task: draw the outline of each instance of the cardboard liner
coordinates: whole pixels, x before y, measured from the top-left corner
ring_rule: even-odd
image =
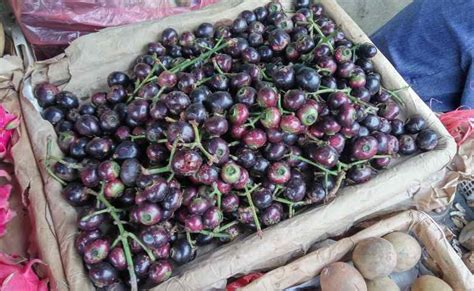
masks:
[[[424,117],[430,127],[437,132],[440,138],[437,148],[431,152],[421,153],[403,160],[365,184],[342,189],[335,200],[329,204],[311,210],[265,230],[262,238],[252,235],[222,246],[200,257],[177,270],[174,277],[153,290],[203,290],[225,286],[226,278],[282,265],[293,257],[303,254],[317,241],[344,231],[356,222],[380,212],[396,209],[405,209],[413,204],[413,197],[420,189],[423,180],[447,166],[455,154],[455,143],[437,118],[411,88],[400,92],[405,116],[419,114]],[[173,27],[180,31],[192,29],[202,22],[215,22],[219,20],[235,18],[241,11],[263,5],[262,1],[252,0],[230,0],[209,6],[205,9],[187,14],[169,17],[159,21],[142,23],[116,28],[111,28],[76,39],[62,56],[37,64],[28,71],[21,103],[29,136],[44,185],[43,189],[51,211],[51,220],[55,231],[68,284],[72,290],[90,290],[92,286],[86,275],[82,262],[74,247],[74,238],[77,232],[75,209],[67,204],[60,194],[60,185],[47,174],[44,163],[47,139],[56,137],[52,126],[42,119],[31,101],[31,85],[45,80],[59,84],[82,97],[106,87],[106,78],[109,72],[116,70],[127,70],[135,58],[140,54],[147,43],[154,40],[165,27]],[[335,20],[350,39],[356,42],[369,42],[368,38],[334,0],[321,0],[328,14]],[[375,68],[382,76],[384,86],[391,89],[406,87],[406,83],[382,54],[378,54],[374,59]],[[293,1],[285,0],[281,3],[288,11]],[[53,155],[61,155],[56,144],[53,148]]]
[[[46,200],[44,184],[39,172],[37,162],[32,150],[32,145],[27,126],[23,119],[18,129],[18,133],[12,140],[13,145],[11,150],[14,162],[14,166],[15,178],[19,185],[21,192],[16,194],[21,195],[21,200],[24,206],[27,207],[31,225],[31,233],[26,233],[29,229],[24,228],[20,230],[22,234],[30,237],[30,254],[41,259],[46,265],[43,269],[43,274],[47,274],[50,279],[50,287],[54,290],[65,290],[68,288],[58,244],[57,235],[52,222],[52,217],[49,204]],[[0,59],[0,101],[7,111],[21,117],[25,112],[21,106],[19,99],[18,93],[23,75],[23,63],[19,57],[6,56]],[[8,239],[12,241],[14,233],[7,233]]]
[[[265,274],[260,278],[241,289],[246,291],[261,290],[279,290],[299,284],[309,280],[313,278],[319,274],[325,266],[342,259],[347,253],[351,252],[354,247],[359,241],[372,237],[380,237],[395,231],[412,232],[417,239],[421,242],[431,258],[433,259],[441,271],[443,279],[455,290],[474,290],[474,277],[464,264],[461,259],[451,247],[442,230],[436,223],[436,222],[425,213],[412,210],[403,212],[392,217],[383,220],[365,229],[350,237],[344,238],[329,246],[324,247],[308,254],[300,258],[289,264],[273,270]]]

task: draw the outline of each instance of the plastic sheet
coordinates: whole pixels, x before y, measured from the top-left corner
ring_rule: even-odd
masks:
[[[108,27],[150,20],[155,20],[168,16],[202,8],[218,1],[216,0],[97,0],[46,0],[42,1],[32,0],[9,0],[10,4],[25,36],[32,46],[38,59],[50,58],[62,52],[72,41],[80,36]]]

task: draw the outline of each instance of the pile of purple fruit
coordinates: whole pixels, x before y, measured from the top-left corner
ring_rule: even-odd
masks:
[[[137,58],[129,73],[113,71],[108,77],[108,91],[94,93],[86,103],[81,104],[75,95],[46,83],[37,86],[33,92],[43,110],[42,116],[54,126],[64,157],[53,157],[49,143],[46,165],[51,175],[64,185],[62,194],[71,205],[79,208],[77,247],[93,283],[99,288],[123,283],[133,290],[154,286],[168,279],[176,266],[193,260],[198,246],[231,241],[241,233],[256,231],[260,236],[262,229],[286,219],[311,206],[330,201],[341,186],[364,183],[387,166],[398,154],[407,155],[434,149],[438,141],[437,135],[419,115],[403,120],[398,118],[402,104],[396,91],[381,87],[381,76],[374,71],[372,59],[378,51],[372,44],[355,44],[348,40],[331,19],[325,16],[323,7],[308,0],[297,0],[294,14],[288,16],[277,1],[251,11],[244,11],[232,23],[202,23],[194,30],[178,34],[174,28],[165,29],[157,42],[149,43],[144,54]]]

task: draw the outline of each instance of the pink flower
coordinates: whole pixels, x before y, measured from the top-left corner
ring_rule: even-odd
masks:
[[[4,108],[4,107],[0,105],[0,159],[3,159],[7,157],[11,157],[10,152],[10,143],[11,137],[14,131],[18,126],[20,122],[19,118],[13,114],[8,113]]]
[[[37,263],[42,263],[39,259],[35,259],[23,264],[15,257],[0,253],[0,290],[5,291],[15,291],[19,290],[26,291],[47,291],[48,289],[46,279],[40,280],[32,268],[33,265]]]

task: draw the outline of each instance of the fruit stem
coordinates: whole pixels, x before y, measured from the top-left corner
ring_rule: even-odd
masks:
[[[398,89],[391,90],[383,88],[381,89],[387,92],[388,94],[392,96],[392,98],[400,104],[402,105],[406,105],[405,104],[401,97],[397,94],[399,92],[410,88],[410,86],[406,86]]]
[[[233,226],[238,224],[240,222],[236,221],[233,221],[229,223],[222,226],[218,228],[217,227],[217,232],[221,232]]]
[[[301,161],[305,162],[316,167],[322,171],[330,175],[337,176],[338,174],[337,172],[330,170],[326,169],[326,168],[319,164],[307,159],[300,156],[292,155],[292,158],[297,159]]]
[[[217,205],[220,210],[221,208],[222,193],[219,190],[216,183],[213,183],[213,192],[211,193],[212,197],[213,195],[217,195]]]
[[[190,244],[193,249],[195,248],[195,241],[192,240],[190,232],[186,232],[186,238],[189,244]]]
[[[335,89],[329,88],[322,86],[319,88],[324,88],[315,92],[309,93],[309,95],[318,95],[326,93],[332,93],[337,92],[350,93],[351,89]]]
[[[101,201],[104,205],[104,206],[111,211],[109,212],[113,219],[115,221],[119,231],[119,236],[124,252],[127,263],[129,275],[130,275],[131,287],[131,291],[138,291],[137,278],[134,269],[134,265],[131,252],[130,247],[127,240],[127,232],[124,227],[120,220],[119,216],[117,214],[117,210],[104,196],[104,188],[106,184],[102,183],[101,189],[96,198]]]
[[[147,169],[146,168],[142,168],[142,173],[148,175],[158,174],[170,172],[173,172],[171,166],[173,157],[174,157],[178,143],[178,139],[176,139],[173,143],[173,144],[170,155],[168,165],[164,167]]]
[[[198,62],[204,60],[208,59],[211,55],[219,51],[228,46],[228,43],[226,42],[223,44],[221,44],[223,38],[219,39],[214,48],[213,48],[206,52],[202,54],[198,57],[194,59],[190,59],[183,62],[171,69],[169,71],[173,73],[177,73]]]
[[[165,91],[167,87],[161,87],[157,93],[152,99],[152,103],[155,104],[159,101],[159,98],[164,91]]]
[[[139,83],[138,84],[135,88],[132,94],[132,96],[136,94],[145,84],[152,80],[152,76],[153,76],[155,72],[158,67],[158,64],[154,64],[152,68],[146,77]],[[132,101],[130,99],[126,101]],[[131,99],[133,100],[133,96]],[[155,78],[156,80],[156,75]]]
[[[135,234],[128,232],[127,231],[126,236],[127,236],[136,241],[142,248],[145,251],[152,261],[155,261],[156,259],[155,257],[149,248],[143,244]]]
[[[251,208],[253,217],[257,230],[258,235],[261,236],[262,231],[261,227],[257,214],[256,209],[253,202],[251,195],[251,193],[257,189],[260,185],[261,184],[256,184],[255,186],[250,189],[249,190],[246,186],[245,189],[245,194],[247,198],[249,205]]]
[[[356,97],[352,96],[353,95],[347,94],[348,98],[354,103],[357,104],[362,105],[371,110],[373,113],[378,111],[378,108],[366,102],[361,100]]]
[[[334,187],[326,196],[325,201],[326,203],[332,201],[336,196],[336,194],[340,188],[345,177],[346,173],[347,172],[341,171],[343,172],[340,172],[336,180],[336,182]]]
[[[141,139],[146,138],[146,135],[130,135],[131,141],[135,141],[137,139]]]
[[[86,220],[96,215],[104,214],[105,213],[109,213],[110,211],[110,209],[101,209],[103,210],[96,211],[86,216],[81,218],[82,219]]]
[[[222,233],[218,233],[204,230],[200,230],[202,231],[196,232],[204,235],[206,235],[219,238],[230,238],[230,235]]]
[[[192,148],[197,147],[206,157],[211,163],[213,163],[217,162],[215,157],[208,152],[204,147],[202,144],[201,139],[200,133],[196,122],[191,122],[195,136],[195,141],[191,145]]]
[[[375,155],[370,159],[366,160],[362,160],[358,161],[348,164],[338,161],[338,166],[342,167],[340,168],[348,169],[352,167],[357,165],[364,164],[372,160],[372,159],[383,158],[390,158],[393,156],[387,155]]]
[[[52,169],[50,164],[52,147],[52,141],[50,136],[48,136],[47,141],[47,149],[45,161],[45,166],[47,171],[50,176],[64,186],[68,184],[67,183],[56,175]]]
[[[279,196],[280,192],[283,188],[283,186],[279,185],[278,184],[275,188],[275,189],[272,194],[272,198],[273,196],[274,200],[277,196],[278,194]]]

